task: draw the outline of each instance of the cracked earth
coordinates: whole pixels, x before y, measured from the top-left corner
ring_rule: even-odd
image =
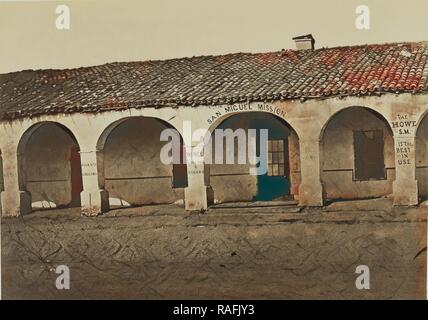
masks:
[[[393,208],[388,198],[366,201],[339,202],[322,209],[301,209],[284,207],[218,208],[209,210],[204,214],[189,213],[175,205],[117,209],[96,218],[81,217],[78,209],[67,209],[37,212],[18,218],[2,219],[2,283],[4,299],[88,299],[92,298],[145,299],[402,299],[424,299],[426,282],[426,255],[427,207],[413,208]],[[70,269],[71,290],[57,290],[55,286],[57,265],[67,265]],[[367,265],[370,269],[370,290],[357,290],[355,285],[357,265]]]

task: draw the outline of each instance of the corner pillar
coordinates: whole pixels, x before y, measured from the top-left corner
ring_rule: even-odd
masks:
[[[29,213],[32,211],[31,202],[31,194],[24,189],[23,180],[24,173],[23,168],[19,166],[21,155],[17,154],[17,145],[9,142],[6,147],[2,148],[3,176],[3,191],[1,191],[1,196],[2,216],[7,217],[14,217]]]

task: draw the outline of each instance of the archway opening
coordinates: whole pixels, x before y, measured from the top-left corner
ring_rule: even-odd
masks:
[[[80,194],[83,189],[79,148],[79,146],[73,134],[67,128],[60,124],[52,122],[44,122],[35,125],[26,131],[20,141],[17,152],[18,154],[18,165],[20,190],[27,192],[31,199],[31,206],[32,210],[48,209],[66,207],[80,207]]]
[[[180,135],[180,163],[165,164],[161,159],[161,150],[169,141],[161,141],[160,137],[163,130],[168,129],[174,129],[167,123],[159,119],[146,117],[134,117],[121,120],[109,126],[103,134],[98,145],[98,151],[103,153],[103,164],[98,167],[103,168],[104,188],[109,194],[109,203],[111,208],[157,204],[184,203],[184,190],[187,186],[187,169],[185,159],[184,146]]]
[[[395,178],[395,161],[393,133],[388,123],[382,115],[368,108],[362,107],[349,107],[333,115],[323,130],[321,138],[321,156],[322,180],[324,188],[324,195],[326,200],[376,198],[392,194],[392,185]]]
[[[428,200],[428,112],[422,120],[419,125],[416,136],[416,179],[418,183],[419,196],[422,201]]]
[[[299,140],[297,134],[287,122],[273,114],[261,112],[246,112],[232,115],[220,123],[211,134],[212,152],[210,168],[210,182],[214,195],[214,203],[240,202],[297,200],[300,181],[300,161]],[[231,144],[233,151],[233,163],[227,163],[226,155],[228,146],[227,130],[235,135]],[[222,145],[224,157],[222,163],[215,159]],[[220,129],[225,136],[218,135],[217,139],[224,139],[222,144],[218,145],[216,139],[216,131]],[[255,143],[248,143],[251,129],[255,134]],[[241,139],[236,135],[240,132],[245,133],[246,139]],[[260,158],[264,157],[266,161],[260,161],[258,165],[253,156]],[[240,153],[245,155],[245,162],[239,161]],[[262,135],[262,130],[267,130],[266,138]],[[255,173],[256,167],[262,170]]]

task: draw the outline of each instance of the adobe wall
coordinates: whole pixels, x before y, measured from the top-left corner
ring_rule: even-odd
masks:
[[[392,183],[395,178],[394,147],[394,143],[391,129],[388,128],[388,124],[380,119],[367,109],[361,108],[350,108],[335,115],[330,121],[326,128],[321,142],[322,158],[322,180],[324,185],[324,189],[327,199],[354,199],[384,196],[392,193]],[[366,181],[358,181],[355,176],[354,135],[354,131],[368,131],[371,130],[382,130],[384,141],[384,156],[386,175],[386,179],[382,179]]]
[[[215,202],[253,201],[258,193],[258,176],[250,174],[251,164],[238,164],[238,153],[237,142],[234,146],[235,153],[234,164],[214,164],[210,165],[210,183],[214,193]],[[235,115],[228,118],[215,129],[230,129],[234,131],[238,129],[243,129],[248,136],[248,129],[264,129],[268,129],[269,135],[269,139],[289,139],[291,132],[285,123],[270,114],[264,113],[252,113]],[[226,158],[226,140],[224,138],[223,152],[225,160]],[[213,155],[216,151],[215,146],[215,138],[213,138]],[[244,147],[248,149],[246,139]],[[247,159],[249,157],[247,149]],[[260,138],[258,133],[257,139]],[[294,146],[293,144],[290,149]]]
[[[172,165],[166,165],[161,162],[160,157],[161,147],[167,143],[160,141],[161,130],[168,128],[157,119],[137,118],[127,120],[116,127],[108,137],[104,149],[105,189],[108,191],[111,205],[119,205],[121,200],[132,205],[163,203],[172,203],[179,199],[183,199],[183,189],[172,189]]]
[[[32,133],[25,148],[25,152],[22,155],[22,162],[24,182],[26,190],[31,194],[32,208],[49,207],[51,203],[55,206],[67,206],[72,201],[70,156],[71,148],[77,145],[71,136],[61,128],[54,124],[50,123],[43,125]]]
[[[209,166],[210,170],[210,184],[214,193],[214,201],[215,203],[239,201],[251,201],[257,193],[257,176],[250,175],[250,164],[237,164],[238,154],[237,143],[234,143],[234,164],[215,164],[215,155],[218,151],[215,147],[215,132],[212,136],[212,162],[214,163]],[[247,132],[250,125],[248,116],[247,114],[229,117],[215,129],[230,129],[234,131],[239,128],[243,129]],[[223,139],[223,152],[224,162],[226,159],[226,139]]]

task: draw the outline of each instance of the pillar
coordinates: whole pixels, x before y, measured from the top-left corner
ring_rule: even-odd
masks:
[[[294,199],[298,200],[299,188],[301,180],[300,175],[300,161],[299,140],[297,135],[292,132],[289,136],[288,141],[289,158],[290,190],[290,194],[294,196]]]
[[[323,206],[323,187],[321,181],[321,173],[320,150],[320,144],[318,139],[300,139],[300,159],[301,181],[299,189],[299,205],[304,206]]]
[[[3,171],[3,190],[1,193],[2,216],[9,216],[11,217],[29,213],[32,211],[31,202],[31,195],[24,189],[23,180],[24,173],[23,168],[19,166],[20,161],[19,160],[22,155],[17,155],[17,144],[12,141],[6,141],[5,145],[2,149]]]
[[[209,184],[209,167],[203,163],[187,163],[188,182],[188,186],[185,190],[185,209],[191,211],[195,210],[200,211],[206,210],[212,202],[212,190]]]
[[[414,135],[401,135],[397,134],[394,136],[395,158],[395,171],[396,177],[393,186],[394,205],[401,206],[418,205],[418,186],[416,178],[416,153],[415,151],[416,139]]]
[[[83,190],[81,193],[81,204],[82,214],[88,216],[96,216],[109,210],[109,199],[108,192],[104,188],[103,151],[95,151],[95,147],[92,151],[82,150],[80,151],[82,171]]]

